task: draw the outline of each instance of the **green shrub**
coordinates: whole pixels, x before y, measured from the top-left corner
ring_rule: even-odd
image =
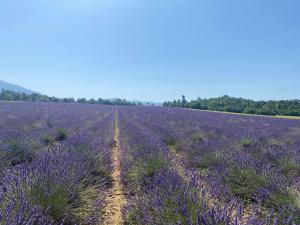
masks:
[[[148,196],[147,195],[145,201],[141,204],[145,204],[145,208],[142,208],[142,210],[149,210],[149,213],[152,218],[156,218],[158,224],[197,224],[198,220],[199,211],[204,211],[202,197],[198,189],[196,188],[190,188],[187,190],[181,189],[183,188],[179,186],[171,187],[161,190],[163,192],[162,197],[160,200],[161,207],[154,210],[147,205],[152,205],[151,200],[151,192]],[[183,206],[182,201],[185,203],[184,206],[187,213],[188,211],[189,217],[184,213],[182,209]],[[136,223],[128,223],[133,225]],[[169,194],[168,192],[173,193]],[[140,213],[143,214],[143,212]]]
[[[225,178],[225,182],[229,187],[233,195],[234,195],[246,201],[249,200],[253,200],[253,196],[257,189],[266,185],[267,183],[267,177],[259,174],[253,169],[251,168],[240,168],[234,167],[229,170],[229,172]]]
[[[62,186],[55,184],[44,184],[37,182],[31,187],[30,192],[30,198],[37,204],[38,204],[46,210],[47,208],[48,210],[48,214],[53,217],[57,221],[63,217],[63,216],[67,211],[67,207],[69,199],[68,198],[68,193],[63,186]]]
[[[269,145],[280,147],[284,145],[284,142],[282,142],[278,139],[272,138],[267,141]]]
[[[260,160],[263,155],[267,155],[262,151],[260,151],[262,150],[258,148],[256,149],[251,149],[251,151],[246,151],[251,154],[251,156],[255,158],[256,159]]]
[[[209,168],[213,168],[217,166],[220,160],[218,158],[214,152],[208,152],[202,156],[200,160],[201,161],[196,162],[194,166],[201,169],[205,169],[204,170]]]
[[[274,194],[273,194],[267,199],[263,202],[263,206],[269,209],[275,210],[276,213],[280,220],[285,221],[293,214],[293,221],[292,219],[293,224],[300,224],[300,193],[295,191],[288,191],[286,192],[278,192]]]
[[[279,161],[279,165],[281,169],[285,175],[294,174],[292,173],[297,174],[297,173],[300,174],[300,164],[292,161],[289,157],[285,157]]]
[[[202,202],[200,195],[199,190],[195,188],[190,188],[188,192],[190,197],[191,196],[197,196],[198,198],[193,199],[189,197],[185,197],[185,194],[183,190],[178,189],[173,190],[173,194],[171,196],[167,197],[162,201],[164,214],[162,216],[161,212],[156,212],[158,213],[157,217],[163,216],[164,220],[164,221],[168,221],[168,224],[196,224],[197,222],[197,214],[202,208],[203,207]],[[185,199],[186,203],[186,207],[187,212],[189,212],[191,220],[192,221],[188,221],[186,216],[182,213],[181,208],[181,203],[177,200],[179,199]]]
[[[137,186],[137,188],[138,188],[150,179],[152,179],[154,175],[164,168],[166,168],[168,163],[167,163],[163,157],[159,155],[155,155],[150,158],[147,162],[144,161],[140,161],[136,163],[135,164],[129,171],[126,175],[125,180],[125,182],[133,186]]]
[[[164,143],[168,146],[174,146],[177,142],[177,141],[174,137],[168,136],[166,137],[165,137],[163,141],[164,141]]]
[[[53,145],[55,142],[55,138],[50,134],[48,134],[44,136],[43,139],[44,143],[48,145]]]
[[[124,219],[124,225],[139,225],[140,223],[138,218],[139,212],[139,210],[134,208],[131,208],[126,214],[125,218]]]
[[[270,203],[271,208],[277,208],[284,205],[294,205],[295,203],[295,198],[291,194],[283,193],[277,193],[273,195],[272,195],[269,200],[269,205]]]
[[[8,142],[9,151],[6,156],[10,161],[12,166],[13,166],[17,165],[26,161],[30,161],[33,159],[34,155],[34,154],[29,148],[25,146],[17,140],[12,140]]]
[[[138,162],[130,168],[130,169],[126,174],[124,180],[125,185],[129,185],[135,188],[135,189],[139,189],[140,183],[141,178],[142,180],[142,176],[143,166]]]
[[[155,156],[153,156],[146,165],[145,175],[150,178],[154,176],[154,174],[167,166],[167,163],[163,157],[159,155]]]
[[[245,148],[250,147],[252,143],[252,141],[250,139],[246,138],[242,138],[239,143],[239,146]]]
[[[207,138],[206,134],[199,132],[195,133],[192,135],[192,140],[195,141],[199,142],[203,141]]]
[[[106,178],[109,182],[111,179],[111,173],[108,169],[103,166],[107,163],[105,163],[103,158],[101,154],[95,154],[90,148],[90,147],[81,143],[77,143],[73,146],[72,150],[77,153],[83,156],[85,161],[89,163],[91,170],[90,174],[93,176],[89,177],[92,179],[87,181],[93,183],[97,182],[98,178]]]
[[[62,141],[66,139],[67,139],[68,135],[67,131],[63,128],[58,128],[57,131],[57,135],[56,139]]]
[[[23,149],[23,148],[20,142],[16,140],[11,140],[10,142],[9,140],[8,146],[9,148],[12,152],[17,151],[21,149]]]
[[[74,224],[91,224],[90,219],[92,214],[93,216],[96,210],[97,214],[101,214],[105,213],[103,208],[99,208],[95,207],[95,200],[98,199],[101,194],[98,189],[97,186],[89,186],[82,189],[78,190],[78,193],[76,193],[76,200],[70,207],[70,211],[69,215],[70,215],[72,221],[67,221],[63,224],[69,225]]]

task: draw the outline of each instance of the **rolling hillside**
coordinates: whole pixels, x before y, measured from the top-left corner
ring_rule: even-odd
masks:
[[[0,80],[0,91],[4,89],[5,90],[13,91],[15,92],[29,94],[38,93],[34,91],[33,91],[17,85],[13,84],[3,81]]]

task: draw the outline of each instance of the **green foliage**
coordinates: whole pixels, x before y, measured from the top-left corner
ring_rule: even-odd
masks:
[[[246,138],[242,138],[239,143],[239,146],[243,148],[246,148],[251,146],[252,142],[250,139]]]
[[[198,132],[194,134],[193,133],[192,138],[193,140],[198,142],[203,141],[207,138],[206,134],[199,132]]]
[[[157,156],[152,157],[146,165],[145,170],[145,176],[151,178],[153,177],[155,173],[156,173],[167,166],[167,163],[163,157],[160,157],[159,155]]]
[[[55,137],[54,139],[53,135],[49,134],[46,134],[43,138],[44,143],[48,145],[53,145],[55,142]]]
[[[166,168],[168,164],[168,162],[166,162],[164,158],[159,155],[154,155],[146,162],[142,161],[138,161],[130,170],[126,175],[125,180],[126,183],[130,183],[134,186],[138,186],[142,185],[148,181],[148,180],[153,178],[153,176],[164,168]]]
[[[37,204],[38,204],[44,208],[45,210],[48,209],[48,213],[56,220],[60,220],[67,211],[67,207],[69,199],[68,198],[68,192],[63,188],[65,187],[55,184],[46,183],[48,185],[44,185],[40,183],[36,182],[32,187],[29,194],[31,199]]]
[[[88,221],[89,221],[91,216],[95,211],[95,200],[99,198],[100,195],[103,199],[104,197],[97,187],[97,186],[93,185],[95,186],[89,186],[79,190],[78,189],[78,193],[76,195],[77,198],[74,205],[74,202],[70,208],[70,214],[72,218],[73,221],[65,224],[92,224],[87,222]],[[100,207],[97,208],[97,213],[101,214],[104,213],[104,209]]]
[[[205,208],[203,208],[203,202],[202,197],[206,197],[200,194],[199,190],[197,188],[191,187],[186,190],[182,189],[180,186],[176,186],[169,189],[160,190],[165,192],[160,199],[160,204],[161,206],[159,210],[154,210],[148,207],[148,202],[154,197],[151,197],[152,193],[148,193],[142,204],[146,206],[139,210],[148,210],[149,215],[157,220],[157,224],[197,224],[198,215],[199,211],[204,212]],[[185,202],[185,210],[190,215],[188,219],[186,215],[182,208],[182,204],[181,200]],[[133,211],[131,218],[133,218],[132,223],[127,223],[134,225],[136,221],[133,213],[137,213],[136,216],[140,213]],[[140,212],[142,214],[144,212]],[[168,193],[171,192],[171,194]]]
[[[176,138],[175,138],[171,136],[166,136],[166,138],[165,136],[163,140],[164,142],[167,146],[175,146],[177,142]]]
[[[296,116],[300,116],[300,100],[292,100],[270,101],[256,101],[240,98],[235,98],[226,95],[218,98],[203,99],[199,98],[197,100],[193,100],[189,102],[186,101],[185,98],[181,100],[170,102],[166,102],[163,104],[164,106],[177,107],[189,108],[206,110],[231,112],[238,113],[256,114],[263,115],[275,115]]]
[[[220,162],[220,161],[214,152],[208,152],[202,156],[200,160],[201,161],[196,162],[194,166],[201,169],[205,170],[209,168],[213,168],[217,166]]]
[[[233,195],[234,195],[246,201],[248,200],[252,200],[253,196],[253,195],[259,187],[264,187],[267,183],[267,177],[264,176],[257,173],[254,169],[250,168],[239,168],[235,167],[230,169],[228,173],[225,177],[225,182],[229,187]]]
[[[61,141],[65,140],[65,138],[66,140],[68,136],[68,132],[63,128],[58,128],[57,131],[57,137],[56,138]]]
[[[81,143],[77,143],[73,145],[73,150],[84,157],[84,161],[88,162],[90,166],[91,169],[92,167],[91,174],[90,172],[91,175],[90,179],[86,180],[86,184],[93,184],[100,180],[104,178],[108,181],[111,181],[111,171],[109,171],[109,169],[104,167],[105,163],[103,158],[101,154],[95,154],[90,148],[89,150],[89,146]]]
[[[8,145],[10,150],[12,151],[16,151],[22,148],[21,144],[16,140],[12,140],[10,141],[9,141]]]
[[[76,101],[72,98],[62,98],[50,97],[46,95],[36,94],[38,93],[31,94],[19,93],[11,91],[6,90],[2,90],[0,94],[0,100],[7,101],[19,101],[40,102],[53,102],[72,103],[76,103],[74,102],[81,103],[97,104],[118,105],[137,105],[124,99],[105,100],[100,98],[96,100],[92,98],[90,99],[80,98]]]
[[[179,140],[174,137],[170,136],[167,136],[163,138],[164,143],[168,146],[170,151],[174,153],[178,152],[178,150],[184,146],[184,143],[180,140]]]
[[[287,175],[294,173],[295,174],[300,174],[300,164],[295,162],[288,157],[284,157],[283,159],[279,160],[279,165],[284,174]]]
[[[98,177],[110,177],[110,173],[107,171],[101,168],[96,168],[98,169],[95,169],[91,171],[91,175]]]
[[[22,163],[26,161],[31,161],[34,156],[34,153],[29,149],[30,148],[25,146],[17,140],[12,140],[8,142],[9,151],[5,157],[10,161],[11,165],[15,166],[16,165]]]
[[[284,145],[284,142],[282,142],[278,139],[272,138],[268,140],[268,144],[270,145],[279,147]]]
[[[124,219],[124,225],[139,225],[140,223],[138,218],[139,210],[134,208],[132,208],[126,213],[126,217]]]
[[[287,220],[291,215],[291,211],[293,212],[293,216],[292,220],[293,224],[300,224],[300,193],[296,191],[287,191],[285,192],[278,192],[273,194],[263,202],[263,206],[270,209],[274,210],[279,213],[276,215],[283,221],[287,221]]]
[[[269,200],[269,205],[270,203],[271,208],[277,208],[281,206],[288,205],[295,205],[295,199],[293,195],[285,193],[277,193],[272,196],[271,196]]]

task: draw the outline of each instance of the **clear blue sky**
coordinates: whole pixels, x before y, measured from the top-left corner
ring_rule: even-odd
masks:
[[[0,80],[12,82],[40,92],[61,97],[123,97],[129,99],[151,100],[160,101],[178,98],[184,93],[188,99],[199,97],[213,97],[225,94],[256,99],[281,99],[300,98],[300,0],[294,0],[85,0],[0,0]]]

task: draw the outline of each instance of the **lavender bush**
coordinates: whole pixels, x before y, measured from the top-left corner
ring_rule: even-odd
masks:
[[[51,116],[51,127],[46,124],[50,122],[45,118],[41,119],[39,123],[44,124],[46,128],[28,128],[26,124],[35,119],[25,120],[22,125],[30,130],[20,130],[20,136],[4,136],[3,141],[3,147],[7,146],[6,140],[12,139],[17,140],[13,150],[26,153],[34,150],[22,142],[28,134],[38,144],[30,160],[25,159],[26,155],[22,156],[24,160],[19,159],[17,164],[11,164],[13,158],[8,154],[9,150],[3,149],[2,155],[7,162],[3,164],[0,182],[0,224],[75,224],[80,223],[91,224],[101,221],[101,207],[104,203],[104,190],[110,186],[111,160],[111,144],[113,140],[113,132],[114,116],[112,107],[91,106],[87,105],[82,108],[77,105],[31,104],[33,113],[38,109],[38,114],[47,111],[48,116]],[[44,134],[53,132],[55,139],[53,145],[47,145],[43,142],[39,142]],[[12,107],[25,107],[25,112],[29,113],[26,105],[20,102]],[[9,132],[17,129],[13,127],[6,127]],[[33,134],[33,129],[40,129],[40,133]],[[24,113],[24,117],[31,117]],[[87,197],[86,193],[91,193]]]

